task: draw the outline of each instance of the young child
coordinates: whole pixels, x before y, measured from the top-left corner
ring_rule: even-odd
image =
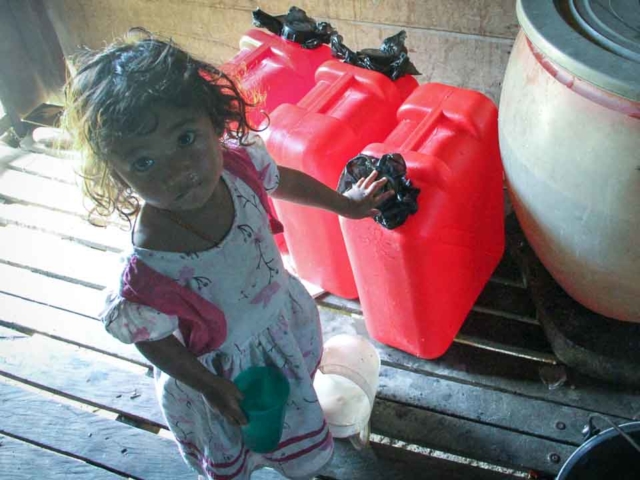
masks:
[[[117,212],[132,223],[132,250],[125,264],[118,290],[111,293],[102,318],[108,332],[125,343],[133,343],[155,367],[155,378],[160,405],[185,461],[206,479],[248,479],[253,470],[267,465],[290,478],[310,478],[332,458],[333,442],[311,383],[323,349],[317,306],[300,282],[286,272],[271,233],[282,227],[271,212],[264,192],[281,199],[321,208],[355,219],[377,214],[375,207],[391,195],[378,193],[384,182],[371,175],[343,196],[301,172],[276,165],[244,116],[247,104],[232,81],[215,67],[197,60],[174,44],[148,36],[115,43],[99,52],[86,52],[67,88],[66,123],[84,157],[84,191],[95,203],[94,214],[106,216]],[[292,389],[286,407],[283,436],[275,452],[256,454],[243,445],[240,426],[247,422],[239,403],[243,396],[231,381],[240,373],[251,366],[276,366],[287,378]]]

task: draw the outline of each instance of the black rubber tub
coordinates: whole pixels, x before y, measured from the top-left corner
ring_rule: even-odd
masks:
[[[616,429],[609,428],[589,439],[574,452],[563,466],[555,480],[640,480],[640,453],[633,444]],[[628,435],[636,444],[640,446],[640,422],[630,422],[617,427]]]

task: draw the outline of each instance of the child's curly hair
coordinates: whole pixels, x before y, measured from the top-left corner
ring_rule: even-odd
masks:
[[[115,211],[131,225],[131,219],[140,211],[140,203],[134,192],[116,175],[112,175],[112,166],[105,160],[109,150],[121,139],[145,134],[146,122],[140,121],[153,105],[160,103],[181,108],[191,108],[207,113],[216,132],[242,144],[249,130],[257,131],[247,120],[246,109],[254,105],[243,97],[239,89],[229,77],[214,66],[194,58],[171,41],[160,40],[143,29],[133,29],[125,39],[118,40],[102,50],[94,51],[85,49],[73,59],[79,69],[74,77],[70,79],[65,88],[66,102],[63,125],[74,137],[74,146],[83,156],[82,176],[84,193],[94,204],[89,215],[90,219],[111,216]]]

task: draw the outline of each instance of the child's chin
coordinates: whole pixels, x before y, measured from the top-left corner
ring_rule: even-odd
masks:
[[[213,194],[212,189],[200,186],[190,192],[175,205],[176,209],[183,210],[195,210],[204,207],[209,200]]]
[[[210,194],[207,198],[202,198],[194,199],[179,206],[177,209],[183,211],[190,211],[197,210],[204,207],[207,203],[207,201],[210,197]]]

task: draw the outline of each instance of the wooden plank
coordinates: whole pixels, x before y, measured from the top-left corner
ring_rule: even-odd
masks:
[[[534,319],[528,316],[527,303],[523,306],[513,305],[507,294],[501,291],[506,289],[508,293],[514,292],[515,297],[526,295],[526,291],[516,287],[490,282],[485,291],[464,322],[454,342],[467,344],[505,354],[553,364],[558,363],[558,359],[552,352],[541,328]],[[319,305],[335,308],[343,312],[362,316],[358,300],[347,300],[331,295],[321,295],[318,299]],[[502,310],[506,308],[512,308],[516,313]]]
[[[480,294],[473,307],[475,311],[490,313],[512,319],[534,324],[538,323],[536,319],[536,310],[531,297],[528,291],[521,288],[489,281]]]
[[[5,327],[0,324],[0,341],[9,341],[17,339],[25,339],[29,337],[28,334],[20,331]]]
[[[510,295],[500,294],[505,285],[509,287],[524,288],[524,280],[520,268],[508,251],[504,254],[480,296],[483,300],[482,302],[487,308],[493,306],[495,310],[501,311],[507,313],[512,311],[523,316],[531,317],[535,316],[535,308],[529,294],[521,292],[512,288],[506,288]],[[319,299],[328,305],[336,306],[355,313],[362,313],[359,301],[346,299],[330,294],[326,294]],[[508,297],[515,294],[517,300],[505,304],[504,308],[499,308],[494,304],[497,302],[508,302],[503,297]]]
[[[0,263],[0,292],[63,310],[94,318],[98,316],[104,305],[104,291],[65,281],[31,271],[24,268],[10,266]]]
[[[109,458],[102,461],[119,471],[137,475],[143,478],[173,478],[141,475],[118,465],[115,460],[127,460],[137,452],[145,452],[150,448],[138,439],[131,439],[133,429],[101,418],[88,413],[78,412],[71,407],[63,405],[56,407],[52,415],[48,410],[52,407],[36,397],[35,394],[25,393],[14,387],[5,387],[0,381],[0,410],[14,411],[16,407],[11,402],[21,405],[21,411],[30,421],[26,421],[21,415],[13,415],[11,424],[5,424],[2,428],[14,435],[38,441],[45,445],[60,448],[64,443],[64,451],[97,462],[96,457],[114,445],[127,447],[127,456],[123,459],[117,454],[122,452],[117,449],[111,452],[113,458],[109,457],[109,452],[97,458]],[[336,457],[327,473],[338,474],[338,478],[399,480],[410,477],[407,472],[416,470],[408,466],[397,463],[390,463],[382,458],[371,464],[371,457],[351,450],[343,445],[338,446]],[[466,478],[473,469],[437,462],[432,459],[422,462],[431,466],[433,475],[424,478],[429,479],[443,478],[440,474],[445,471],[452,475],[445,478]],[[95,374],[95,368],[100,369],[100,362],[93,362],[89,365],[75,365],[74,377],[80,378],[71,389],[68,383],[64,388],[67,396],[72,391],[74,400],[78,398],[76,394],[79,389],[86,391],[88,389],[77,386],[84,378]],[[56,391],[60,387],[56,384],[52,389],[52,382],[41,383],[44,376],[59,377],[67,368],[56,363],[56,368],[48,368],[48,375],[40,375],[38,379],[29,374],[30,383]],[[46,427],[49,423],[53,425],[66,424],[66,434],[71,430],[73,436],[85,440],[83,444],[68,438],[62,443],[55,429]],[[90,395],[82,395],[85,402],[89,396],[92,400],[88,403],[95,404],[100,391],[112,388],[113,382],[109,385],[94,384]],[[98,398],[102,408],[114,409],[112,404],[113,399]],[[3,345],[3,352],[7,351],[9,363],[16,357]],[[66,416],[71,410],[77,421],[67,421]],[[491,475],[472,478],[489,479],[502,477]],[[126,408],[134,415],[139,414],[138,408]],[[23,344],[22,348],[46,348],[32,344],[28,346]],[[7,391],[18,391],[20,394],[8,395]],[[143,393],[138,381],[137,392]],[[60,358],[55,356],[50,359],[57,362]],[[146,388],[152,392],[154,388],[150,385]],[[47,342],[47,349],[51,348],[51,342]],[[135,385],[136,380],[130,375],[131,380]],[[149,433],[142,440],[148,441]],[[135,435],[147,433],[136,431]],[[260,479],[263,472],[255,476]],[[92,432],[100,435],[89,436]],[[142,463],[137,458],[136,465]],[[38,425],[37,429],[33,427],[34,423]],[[122,439],[125,432],[127,437]],[[43,427],[44,435],[40,431]],[[109,442],[105,445],[108,436]]]
[[[492,348],[502,353],[529,358],[533,360],[551,363],[558,363],[558,360],[553,353],[541,326],[505,319],[498,316],[472,311],[463,324],[455,340],[459,342],[469,343],[469,340],[473,340],[473,344],[481,348]]]
[[[514,1],[507,0],[483,0],[472,2],[461,0],[414,0],[398,2],[379,2],[371,0],[340,0],[328,3],[331,9],[329,16],[333,18],[343,18],[358,22],[383,23],[397,28],[403,26],[431,29],[465,34],[514,38],[518,30]],[[310,1],[310,7],[316,4]]]
[[[508,250],[506,250],[500,262],[493,273],[491,280],[497,283],[501,283],[510,285],[525,289],[526,289],[526,281],[520,268]]]
[[[39,474],[46,470],[49,478],[69,478],[61,475],[67,473],[82,474],[85,470],[68,470],[70,464],[80,466],[96,476],[80,477],[101,479],[122,478],[117,475],[59,453],[72,456],[135,478],[164,479],[194,478],[193,474],[183,462],[173,441],[115,422],[104,419],[76,408],[43,399],[35,394],[4,385],[0,382],[1,401],[0,410],[8,421],[0,427],[1,431],[31,442],[38,443],[42,448],[1,435],[3,456],[0,457],[0,468],[7,473],[11,466],[21,472],[20,465],[5,464],[6,444],[18,443],[24,452],[19,458],[30,460],[40,452],[45,458],[66,459],[58,463],[38,464],[39,469],[28,469]],[[337,441],[333,460],[324,473],[343,479],[358,480],[401,480],[420,477],[425,480],[446,478],[452,480],[472,478],[476,480],[494,480],[509,478],[500,474],[433,458],[385,445],[373,444],[371,449],[356,452],[346,441]],[[259,471],[251,476],[257,480],[278,479],[284,478],[275,472]],[[108,476],[100,477],[100,472],[105,472]],[[64,429],[58,429],[59,425],[65,425]],[[57,450],[58,454],[46,449]]]
[[[410,479],[431,480],[465,480],[469,479],[478,480],[498,480],[513,479],[513,476],[475,467],[471,465],[458,463],[436,458],[383,444],[372,442],[369,448],[357,451],[345,440],[336,439],[333,458],[331,462],[320,473],[341,480],[405,480]],[[252,480],[284,480],[284,477],[272,470],[265,469],[257,471],[251,476]]]
[[[570,372],[570,378],[557,388],[549,388],[541,378],[541,368],[542,364],[521,358],[500,356],[493,352],[454,343],[442,357],[432,360],[423,360],[401,351],[372,340],[384,364],[426,375],[445,378],[507,392],[607,414],[632,419],[640,409],[640,398],[634,390],[616,387]],[[343,333],[361,335],[369,339],[363,318],[320,306],[320,314],[325,340],[337,334]],[[615,388],[615,394],[610,393]]]
[[[106,333],[99,322],[83,317],[52,309],[10,296],[0,295],[0,320],[3,324],[42,333],[107,353],[135,361],[142,365],[150,365],[133,347],[122,344]],[[494,391],[488,391],[472,386],[461,386],[452,382],[436,380],[409,372],[398,372],[394,369],[397,374],[396,381],[404,384],[398,386],[381,380],[381,395],[408,403],[414,403],[418,401],[409,394],[404,394],[406,387],[403,382],[409,382],[415,385],[426,384],[419,387],[420,391],[433,390],[435,385],[447,392],[461,388],[466,391],[461,396],[468,398],[472,396],[478,396],[478,402],[488,401],[490,405],[500,405],[510,401],[518,404],[507,411],[526,411],[527,407],[521,397],[503,393],[499,394]],[[581,415],[571,413],[576,420],[568,420],[569,413],[558,410],[556,422],[562,422],[569,427],[560,433],[560,438],[568,442],[568,435],[574,433],[570,425],[575,425],[578,433],[586,421]],[[536,434],[552,437],[557,432],[552,429],[543,433],[535,431]],[[460,416],[469,416],[471,413],[460,410],[454,413]],[[439,397],[435,394],[431,400],[437,404]],[[490,407],[485,408],[486,415],[492,415]],[[384,367],[382,372],[387,372],[393,379],[388,367]],[[526,416],[513,422],[526,421]],[[425,385],[429,382],[435,382],[434,385]],[[545,406],[541,404],[540,411],[544,410]],[[473,419],[481,421],[481,417]],[[527,400],[534,403],[538,401]],[[477,392],[483,392],[482,396]],[[428,408],[436,408],[432,405]],[[383,374],[382,379],[386,378]]]
[[[507,0],[481,0],[470,3],[464,0],[415,0],[399,2],[381,2],[370,0],[336,0],[329,2],[314,2],[310,0],[299,0],[296,5],[318,20],[347,20],[377,25],[384,24],[396,27],[407,26],[466,34],[514,38],[518,28],[514,2]],[[99,2],[88,0],[69,0],[46,6],[54,18],[61,18],[65,9],[70,20],[69,32],[66,36],[69,41],[75,40],[77,45],[90,41],[105,40],[113,36],[114,28],[123,23],[129,15],[129,25],[142,24],[152,29],[166,22],[175,27],[184,27],[188,20],[176,18],[178,12],[170,0],[155,1],[152,9],[147,2],[110,1],[111,9]],[[199,34],[207,33],[201,26],[207,23],[224,29],[225,18],[231,11],[238,20],[238,27],[245,30],[251,26],[251,11],[257,7],[255,0],[225,0],[213,2],[206,0],[188,0],[185,15],[192,11],[188,19],[195,24],[195,29]],[[285,13],[292,3],[281,0],[275,0],[261,7],[273,15]],[[96,31],[91,35],[91,28],[95,24]],[[96,18],[104,18],[104,22],[97,22]],[[115,34],[124,33],[121,27]],[[54,21],[58,30],[61,25]],[[86,25],[80,24],[84,18]],[[83,38],[86,42],[77,42]]]
[[[471,2],[464,0],[412,0],[389,2],[383,2],[372,0],[334,0],[330,2],[317,2],[310,0],[300,0],[295,4],[317,19],[338,19],[377,25],[382,24],[397,27],[413,27],[466,34],[514,38],[519,26],[515,14],[515,2],[508,0],[478,0]],[[223,0],[211,5],[219,8],[232,9],[253,10],[257,3],[252,0]],[[263,7],[270,14],[281,14],[287,11],[291,3],[283,0],[276,0]],[[189,0],[199,8],[212,4],[204,0]]]
[[[474,385],[470,385],[452,380],[427,376],[383,365],[381,369],[378,396],[382,399],[413,406],[451,416],[508,430],[577,446],[583,442],[582,428],[588,423],[590,410],[560,405],[543,400],[525,397],[507,392],[494,390]],[[611,417],[614,422],[621,423],[626,419]]]
[[[470,421],[383,400],[377,400],[371,418],[373,432],[393,438],[400,438],[411,443],[502,466],[529,469],[556,474],[562,465],[577,447],[541,438],[534,437]]]
[[[460,463],[414,452],[405,448],[398,447],[372,442],[371,446],[375,456],[391,460],[401,465],[410,466],[412,470],[399,479],[430,479],[439,480],[443,479],[452,480],[487,480],[514,479],[512,475],[493,470],[476,467],[469,464]],[[384,475],[384,470],[378,469],[380,475]],[[346,476],[336,476],[342,479],[351,478]]]
[[[123,476],[145,479],[171,480],[176,479],[194,479],[194,474],[183,461],[174,442],[155,434],[95,415],[72,406],[56,402],[51,399],[5,383],[0,382],[0,416],[4,419],[0,425],[0,432],[85,461],[97,466],[109,469]],[[55,467],[52,471],[64,471]]]
[[[30,333],[39,333],[60,340],[71,343],[136,363],[143,367],[148,368],[152,365],[141,355],[133,345],[124,344],[107,333],[100,321],[42,305],[4,294],[0,294],[0,323],[6,327]]]
[[[0,204],[0,223],[16,225],[22,227],[56,235],[62,239],[71,240],[94,248],[118,252],[125,250],[131,246],[131,235],[124,225],[122,227],[112,224],[102,227],[93,226],[85,219],[78,216],[32,205],[27,205],[15,203]]]
[[[407,37],[406,44],[411,60],[422,75],[415,78],[421,83],[442,83],[478,91],[487,95],[496,105],[499,101],[501,86],[512,45],[512,40],[490,39],[417,28],[406,27]],[[345,44],[354,51],[369,48],[378,48],[387,37],[397,34],[401,28],[396,26],[380,25],[344,20],[334,20],[333,24],[343,35]],[[215,32],[216,39],[227,46],[236,44],[244,29],[237,29],[223,37],[224,32]],[[232,25],[239,25],[237,16],[225,10],[223,18]],[[209,52],[201,52],[211,58],[214,52],[228,54],[228,49],[213,50],[209,43]],[[191,29],[188,38],[184,38],[183,45],[190,46],[195,35]],[[215,62],[225,61],[230,58],[219,55]],[[181,30],[174,29],[167,32],[173,35]],[[197,37],[203,43],[203,37]]]
[[[418,478],[422,480],[465,480],[471,478],[475,480],[503,480],[511,477],[469,466],[434,458],[381,444],[371,443],[371,447],[360,451],[355,450],[347,441],[336,439],[333,457],[329,465],[322,469],[321,474],[340,480],[399,480],[414,479]],[[265,469],[257,471],[251,476],[251,480],[285,480],[283,476],[272,470]]]
[[[64,345],[49,339],[25,337],[11,340],[2,340],[3,358],[0,362],[0,370],[3,374],[19,380],[89,404],[161,425],[163,421],[155,401],[152,380],[146,376],[135,374],[117,366],[106,363],[103,356]],[[35,352],[25,357],[24,351]],[[49,366],[45,372],[42,368],[43,364]],[[397,438],[405,438],[387,434],[383,434]]]
[[[474,311],[492,314],[537,325],[535,305],[528,291],[516,285],[504,282],[502,277],[491,277],[479,295],[473,307]],[[362,314],[361,306],[359,301],[346,299],[330,294],[319,296],[320,302],[329,306],[342,309],[352,313]]]
[[[507,344],[503,342],[494,340],[489,337],[484,336],[480,337],[459,333],[454,340],[454,343],[466,345],[502,354],[548,364],[553,365],[557,365],[561,362],[554,354],[535,351],[527,347],[520,347],[511,343]]]
[[[18,148],[10,147],[6,142],[0,142],[0,173],[7,168],[10,163],[24,154],[24,152]],[[6,118],[10,115],[8,115],[3,118]]]
[[[321,305],[330,308],[342,311],[346,313],[362,316],[362,310],[361,305],[358,299],[353,300],[344,298],[328,293],[320,295],[317,299],[317,302]]]
[[[62,455],[4,435],[0,435],[0,476],[5,479],[20,480],[31,480],[44,477],[48,480],[66,480],[70,479],[81,480],[113,480],[127,478],[103,469],[86,463],[80,460]],[[55,431],[60,430],[58,425],[54,425]]]
[[[19,171],[66,183],[73,185],[78,185],[81,179],[79,175],[79,162],[76,160],[56,157],[39,153],[23,152],[23,155],[10,163],[10,168]]]
[[[18,337],[5,335],[10,338],[0,338],[0,374],[53,393],[156,425],[166,426],[157,402],[152,378],[144,374],[147,370],[133,364],[112,358],[102,354],[37,335],[30,337],[26,336]]]
[[[37,232],[9,225],[0,229],[0,251],[2,251],[2,262],[25,267],[37,271],[46,273],[56,277],[78,282],[94,288],[102,288],[107,284],[117,280],[121,266],[118,255],[114,253],[101,251],[83,246],[67,240],[63,240],[54,235]]]
[[[394,349],[385,349],[381,356],[388,365],[411,370],[419,373],[440,375],[462,382],[466,381],[471,383],[561,404],[631,419],[640,411],[640,400],[636,391],[604,383],[581,375],[562,366],[552,367],[554,378],[545,380],[545,371],[549,366],[517,357],[497,357],[494,352],[466,346],[454,344],[445,355],[438,359],[430,361],[424,361]]]
[[[5,114],[3,109],[1,107],[0,109],[0,136],[4,135],[4,133],[12,127],[11,117],[7,114]]]
[[[512,40],[491,39],[406,27],[407,37],[406,43],[411,61],[422,74],[415,78],[421,83],[442,83],[478,91],[486,95],[495,103],[499,102],[501,85],[512,45]],[[371,24],[340,20],[335,22],[335,27],[343,34],[346,44],[353,50],[360,50],[366,48],[378,48],[387,37],[397,34],[400,28],[393,26]]]
[[[403,365],[412,369],[428,371],[437,365],[436,371],[442,370],[448,374],[457,377],[468,378],[472,381],[491,379],[490,383],[496,381],[504,388],[517,392],[524,388],[532,391],[534,396],[545,398],[558,395],[558,389],[550,393],[545,385],[538,379],[540,374],[537,367],[533,367],[526,362],[496,362],[495,358],[489,356],[485,359],[482,355],[472,349],[463,350],[462,358],[446,357],[453,365],[445,363],[442,365],[438,363],[422,362],[408,355],[388,348],[385,352],[387,361],[393,364]],[[581,378],[582,385],[596,393],[593,398],[589,395],[584,395],[580,392],[570,391],[570,395],[565,395],[572,403],[574,397],[587,402],[586,407],[597,410],[602,407],[605,413],[609,407],[614,408],[609,413],[625,416],[630,416],[628,412],[633,404],[637,405],[637,401],[631,403],[629,395],[623,395],[619,397],[620,401],[618,405],[611,405],[619,402],[611,399],[601,384],[593,385]],[[469,370],[475,370],[481,375],[477,377],[468,374]],[[367,334],[360,318],[361,332]],[[514,381],[518,376],[522,376],[523,382]],[[460,362],[468,363],[464,368],[460,368]],[[350,323],[354,320],[350,318],[346,321]],[[340,324],[344,324],[343,320],[339,320]],[[562,397],[560,401],[568,401]],[[457,353],[462,352],[458,348]],[[560,390],[565,392],[566,388]],[[483,358],[483,362],[478,361]]]
[[[96,318],[102,309],[104,302],[104,291],[41,274],[22,268],[0,263],[0,293],[5,293],[25,299],[82,315]],[[313,297],[324,291],[307,282],[302,282]]]
[[[372,443],[370,448],[357,451],[345,440],[336,440],[333,460],[321,473],[342,480],[402,480],[411,479],[432,480],[464,480],[468,479],[481,480],[496,480],[511,478],[501,474],[484,470],[467,465],[463,465],[444,460],[434,458],[382,444]]]
[[[353,50],[379,47],[384,39],[404,28],[408,32],[407,46],[412,61],[423,74],[419,79],[420,83],[439,82],[480,90],[497,102],[514,35],[513,2],[482,0],[483,6],[474,8],[459,0],[450,9],[446,6],[433,7],[439,1],[431,0],[424,6],[416,0],[411,8],[405,9],[402,2],[386,7],[379,2],[376,8],[364,7],[356,14],[341,19],[328,18],[343,36],[346,44]],[[162,0],[152,8],[145,2],[112,1],[106,4],[90,0],[79,2],[58,2],[47,6],[66,54],[76,52],[78,45],[99,46],[117,36],[123,35],[131,25],[143,25],[151,31],[173,38],[193,54],[215,64],[224,63],[238,51],[238,42],[242,34],[251,27],[250,11],[224,8],[203,1],[191,2],[189,8],[168,0]],[[374,12],[378,9],[396,13],[405,12],[403,18],[411,18],[412,12],[437,11],[448,11],[444,18],[469,19],[469,29],[474,22],[478,26],[504,22],[505,14],[512,20],[507,21],[509,31],[508,38],[495,38],[446,32],[447,27],[422,28],[418,26],[373,23],[360,17],[367,11]],[[307,9],[312,12],[323,8],[315,3]],[[439,19],[440,15],[428,15],[427,18]],[[270,5],[268,10],[277,11],[276,5]],[[413,19],[421,25],[421,15]],[[509,4],[510,8],[502,10],[502,4]],[[281,3],[284,12],[290,5]],[[459,15],[460,11],[468,12],[468,15]]]
[[[242,12],[204,8],[191,4],[187,7],[170,1],[157,2],[118,0],[112,0],[107,3],[95,2],[91,0],[64,0],[60,2],[48,2],[45,6],[55,28],[65,54],[69,55],[77,52],[80,45],[86,45],[92,48],[99,48],[116,37],[122,37],[132,25],[143,25],[149,30],[157,34],[172,38],[192,53],[210,62],[220,63],[237,52],[240,35],[252,26],[251,12]]]
[[[0,175],[0,197],[11,201],[32,204],[78,215],[86,219],[87,211],[83,205],[83,197],[79,187],[59,182],[55,182],[44,178],[9,169],[4,171]]]

